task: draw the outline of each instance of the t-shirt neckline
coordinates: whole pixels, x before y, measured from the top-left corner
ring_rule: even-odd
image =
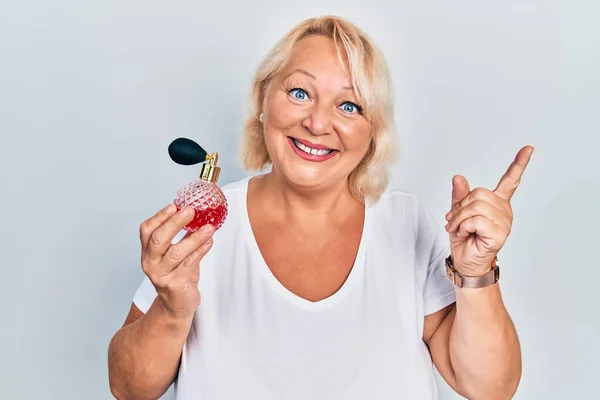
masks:
[[[338,291],[324,299],[314,302],[304,298],[294,293],[288,289],[277,279],[268,266],[261,252],[253,232],[249,217],[248,208],[248,189],[249,183],[253,176],[250,176],[244,179],[242,190],[240,192],[241,198],[239,202],[241,208],[242,224],[247,233],[243,236],[247,238],[248,244],[254,260],[256,260],[255,266],[265,278],[269,287],[282,297],[296,306],[309,310],[316,311],[328,308],[338,303],[345,298],[360,278],[364,273],[366,250],[370,237],[370,225],[372,206],[368,201],[365,203],[363,228],[358,250],[355,259],[353,266],[347,278]]]

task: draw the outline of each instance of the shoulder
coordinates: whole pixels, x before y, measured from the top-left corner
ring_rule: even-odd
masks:
[[[419,200],[417,194],[400,188],[394,187],[390,187],[385,190],[381,196],[378,202],[387,207],[394,206],[415,206]]]
[[[235,180],[220,186],[220,188],[224,195],[227,201],[229,207],[233,206],[237,206],[241,202],[245,202],[248,182],[252,177],[246,177],[244,178]]]
[[[215,233],[215,237],[218,237],[230,235],[240,228],[240,224],[244,222],[245,216],[245,206],[248,181],[252,178],[250,177],[245,177],[245,178],[234,180],[220,186],[219,187],[225,198],[227,205],[227,214],[223,226]]]
[[[443,216],[435,217],[421,197],[416,193],[398,188],[390,188],[385,191],[377,202],[371,205],[372,211],[372,216],[375,223],[389,235],[413,242],[418,246],[422,245],[428,247],[445,236]]]
[[[247,186],[248,182],[252,177],[246,177],[240,179],[229,182],[220,187],[223,192],[226,196],[229,195],[241,194],[245,193]]]
[[[385,190],[377,202],[373,203],[371,207],[376,215],[390,222],[400,220],[416,228],[419,224],[419,220],[423,210],[421,202],[417,194],[397,187],[392,187]]]

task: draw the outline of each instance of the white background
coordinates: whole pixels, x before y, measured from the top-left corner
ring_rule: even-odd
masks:
[[[260,59],[279,37],[305,17],[331,13],[347,17],[365,29],[384,51],[393,74],[397,102],[396,113],[403,155],[395,171],[395,185],[417,192],[441,222],[449,206],[452,174],[464,174],[472,185],[493,188],[521,145],[533,144],[537,149],[514,201],[515,221],[513,232],[501,255],[503,294],[516,324],[523,348],[524,374],[516,399],[591,399],[597,391],[600,326],[598,307],[600,199],[599,127],[600,81],[600,7],[598,2],[568,1],[304,1],[205,2],[191,1],[64,1],[20,0],[0,4],[0,251],[0,355],[0,394],[7,399],[108,399],[106,349],[111,336],[121,325],[142,276],[139,264],[138,225],[172,199],[177,189],[197,176],[198,168],[176,166],[166,155],[169,142],[180,135],[195,139],[210,151],[220,152],[221,185],[246,176],[236,161],[236,141],[242,125],[251,77]],[[459,399],[440,381],[441,399]]]

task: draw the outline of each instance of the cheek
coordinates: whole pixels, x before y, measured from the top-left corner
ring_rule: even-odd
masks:
[[[278,91],[271,99],[268,106],[269,124],[272,128],[279,130],[284,130],[302,121],[306,116],[307,110],[306,108],[291,104],[287,97],[287,94]]]
[[[338,125],[337,129],[340,139],[345,150],[360,153],[364,155],[368,149],[371,138],[370,137],[371,126],[368,121],[360,120],[358,121],[352,121],[348,123],[343,123]]]

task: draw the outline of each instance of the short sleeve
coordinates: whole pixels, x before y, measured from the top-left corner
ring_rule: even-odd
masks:
[[[149,309],[157,295],[157,293],[152,283],[149,278],[145,276],[134,295],[133,302],[143,313],[146,313]]]
[[[418,210],[418,228],[417,251],[421,255],[422,265],[427,267],[424,272],[423,291],[423,309],[424,315],[432,314],[449,305],[456,301],[456,294],[454,286],[446,276],[445,259],[450,254],[449,239],[448,235],[443,228],[424,207],[420,202],[417,202]]]

